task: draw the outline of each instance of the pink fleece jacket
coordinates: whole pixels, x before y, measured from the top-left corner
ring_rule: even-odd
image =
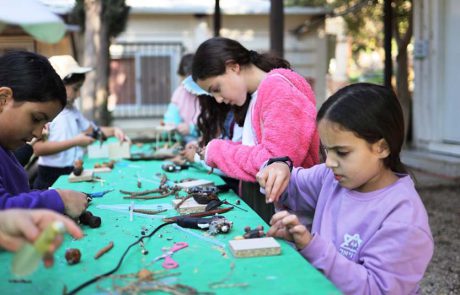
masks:
[[[255,176],[264,162],[273,157],[288,156],[293,160],[294,166],[307,168],[319,163],[319,138],[316,126],[316,103],[314,94],[310,86],[303,77],[291,70],[285,69],[276,69],[269,72],[266,77],[259,85],[257,100],[254,107],[252,121],[258,144],[254,146],[244,146],[240,142],[236,143],[229,140],[214,139],[206,147],[206,162],[209,166],[218,168],[228,176],[246,181],[256,181]]]

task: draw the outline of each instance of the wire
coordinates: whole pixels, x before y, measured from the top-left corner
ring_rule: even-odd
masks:
[[[97,276],[83,283],[68,293],[65,293],[70,295],[75,294],[79,291],[103,278],[108,276],[116,272],[120,267],[125,257],[130,249],[131,248],[137,244],[143,241],[144,238],[148,238],[152,237],[155,233],[163,227],[167,225],[175,223],[176,222],[165,222],[153,230],[150,234],[142,236],[136,241],[130,245],[128,247],[123,254],[120,259],[116,267],[113,269],[103,274]]]

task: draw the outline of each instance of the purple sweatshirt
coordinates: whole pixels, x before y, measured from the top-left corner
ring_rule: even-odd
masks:
[[[34,191],[30,191],[28,180],[28,177],[24,169],[15,157],[13,153],[0,146],[0,209],[17,208],[47,208],[62,213],[64,212],[64,205],[61,198],[56,190]]]
[[[301,216],[314,215],[311,231],[314,237],[308,246],[299,251],[312,265],[323,272],[344,294],[418,294],[419,284],[433,254],[434,246],[426,211],[410,177],[406,175],[398,175],[400,180],[389,186],[373,192],[363,193],[341,187],[330,169],[322,164],[309,169],[295,168],[292,172],[289,185],[277,204]]]

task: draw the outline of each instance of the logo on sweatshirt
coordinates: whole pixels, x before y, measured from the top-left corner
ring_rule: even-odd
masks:
[[[343,243],[340,245],[339,252],[344,256],[352,260],[354,256],[357,252],[362,242],[361,238],[360,238],[359,234],[349,235],[351,234],[345,234]]]

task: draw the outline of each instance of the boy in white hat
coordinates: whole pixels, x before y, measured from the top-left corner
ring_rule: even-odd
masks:
[[[81,67],[72,56],[68,55],[50,56],[49,61],[63,81],[67,92],[67,104],[63,111],[48,125],[48,140],[37,142],[34,146],[34,153],[39,156],[38,163],[38,173],[33,185],[34,189],[47,189],[62,175],[69,174],[73,169],[74,161],[83,157],[84,152],[84,148],[96,140],[91,135],[97,126],[85,118],[82,114],[74,105],[75,100],[79,97],[80,89],[85,79],[85,74],[93,69],[86,67]],[[106,137],[115,136],[121,141],[128,140],[121,129],[116,127],[100,127],[100,129]]]

